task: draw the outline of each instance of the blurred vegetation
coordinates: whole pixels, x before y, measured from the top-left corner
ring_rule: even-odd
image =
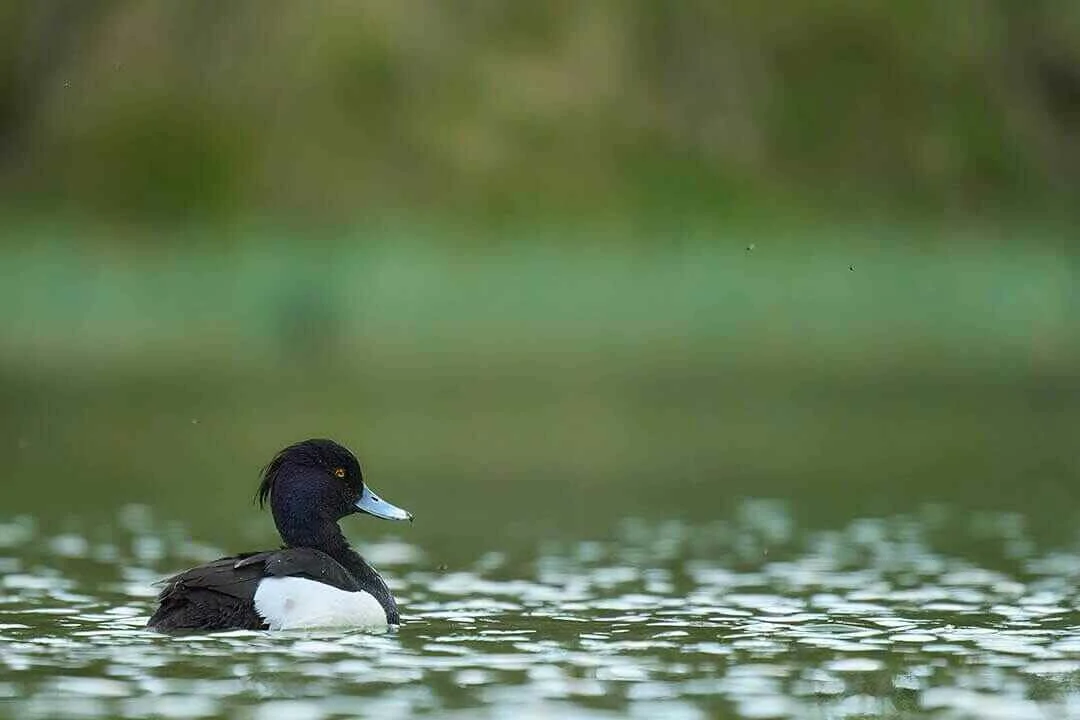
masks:
[[[5,206],[22,213],[59,211],[125,221],[216,222],[266,216],[326,224],[420,212],[489,221],[695,213],[709,217],[774,216],[809,211],[843,216],[870,211],[963,220],[1008,214],[1073,217],[1080,183],[1080,4],[1052,0],[969,0],[899,3],[882,0],[788,0],[782,3],[639,0],[534,3],[373,0],[362,2],[99,0],[11,0],[0,7],[0,176]]]

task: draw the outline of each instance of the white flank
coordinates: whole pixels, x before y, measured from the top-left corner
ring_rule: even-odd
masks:
[[[283,630],[334,627],[387,627],[387,615],[379,603],[371,594],[363,591],[348,592],[317,581],[293,577],[264,578],[259,584],[254,597],[255,609],[272,630]]]

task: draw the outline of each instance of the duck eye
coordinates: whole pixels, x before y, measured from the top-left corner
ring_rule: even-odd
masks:
[[[346,477],[346,471],[340,467],[333,470],[333,473],[337,478],[342,479]]]

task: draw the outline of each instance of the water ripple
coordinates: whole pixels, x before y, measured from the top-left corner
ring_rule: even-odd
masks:
[[[392,539],[364,549],[389,576],[406,614],[402,629],[382,634],[228,632],[170,638],[143,630],[155,593],[150,584],[171,569],[216,556],[217,550],[189,542],[178,529],[158,534],[146,508],[126,508],[118,520],[119,536],[99,540],[69,529],[46,537],[29,517],[0,519],[0,716],[23,718],[122,718],[153,717],[332,718],[359,714],[402,717],[425,713],[472,718],[481,707],[494,716],[801,718],[931,714],[947,718],[1080,718],[1080,561],[1058,548],[1039,555],[1015,516],[979,516],[972,533],[1005,535],[1004,561],[994,568],[935,549],[931,538],[943,515],[936,509],[926,524],[910,517],[860,519],[839,530],[801,532],[780,504],[753,500],[726,521],[701,526],[628,520],[612,540],[543,544],[531,558],[490,552],[451,572],[432,565],[429,550]]]

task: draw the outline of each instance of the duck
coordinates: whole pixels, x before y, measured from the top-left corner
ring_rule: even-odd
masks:
[[[340,519],[358,512],[389,520],[412,522],[413,514],[380,498],[364,481],[358,457],[334,440],[316,438],[295,443],[278,452],[263,470],[255,499],[262,509],[269,503],[283,546],[276,550],[243,553],[220,558],[167,578],[157,598],[158,605],[146,626],[160,632],[240,630],[281,630],[327,628],[387,628],[400,625],[400,613],[390,589],[378,572],[353,549],[339,527]]]

